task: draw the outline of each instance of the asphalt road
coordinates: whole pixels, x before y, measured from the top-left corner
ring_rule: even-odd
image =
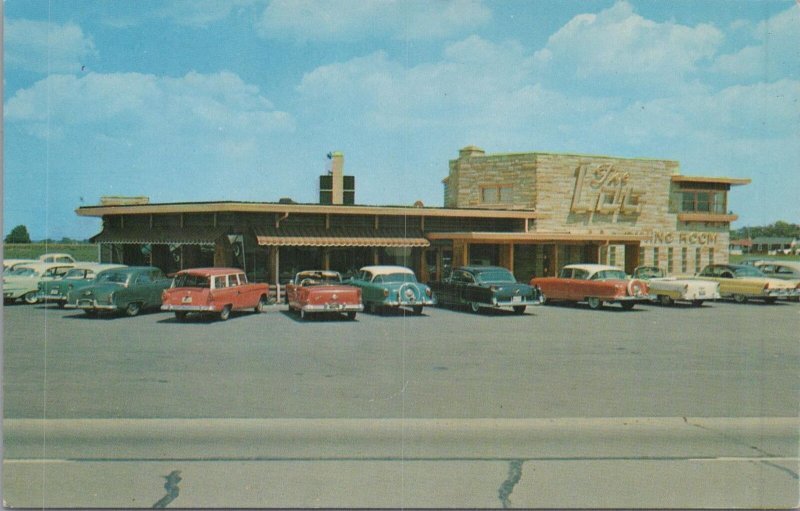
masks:
[[[4,307],[4,414],[11,418],[528,418],[557,417],[794,417],[800,415],[800,304],[773,305],[718,303],[699,308],[642,306],[630,311],[544,306],[532,308],[522,317],[503,312],[479,314],[427,308],[422,316],[360,314],[356,320],[301,321],[278,306],[263,315],[243,314],[226,322],[203,320],[178,324],[170,314],[158,312],[134,318],[91,319],[80,312],[39,305]]]
[[[795,507],[799,500],[800,306],[717,303],[698,308],[641,306],[629,312],[612,307],[600,312],[583,307],[535,307],[523,316],[430,309],[421,316],[359,314],[357,320],[300,321],[278,306],[261,315],[243,314],[224,323],[204,319],[184,324],[161,312],[131,318],[88,319],[81,313],[42,305],[4,307],[4,503],[24,507],[589,507]]]

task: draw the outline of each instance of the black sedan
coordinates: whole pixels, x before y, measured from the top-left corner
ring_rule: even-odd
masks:
[[[541,303],[542,296],[540,291],[537,287],[517,282],[514,276],[508,269],[494,266],[466,266],[455,268],[447,278],[429,283],[440,305],[467,306],[474,312],[478,312],[482,308],[497,308],[510,307],[517,314],[523,314],[528,305],[537,305]]]

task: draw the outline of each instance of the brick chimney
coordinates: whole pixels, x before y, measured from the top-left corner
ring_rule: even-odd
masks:
[[[340,205],[344,203],[344,178],[343,174],[344,156],[342,152],[332,152],[331,157],[332,194],[332,204],[336,205]]]

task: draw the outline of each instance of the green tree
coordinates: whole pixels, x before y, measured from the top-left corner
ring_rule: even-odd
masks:
[[[31,243],[31,240],[29,234],[25,225],[18,225],[12,229],[10,233],[5,237],[5,243]]]

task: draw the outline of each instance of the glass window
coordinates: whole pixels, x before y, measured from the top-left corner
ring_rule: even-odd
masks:
[[[611,246],[609,250],[609,262],[608,264],[613,266],[616,265],[616,246]]]
[[[685,246],[681,250],[681,272],[685,274],[688,270],[688,250]]]
[[[214,288],[217,289],[227,288],[226,278],[223,276],[216,276],[218,277],[214,277]]]
[[[659,247],[654,247],[653,250],[653,265],[656,266],[660,266],[659,259]]]
[[[667,252],[667,272],[671,274],[674,270],[673,264],[674,250],[672,247],[668,247]]]
[[[246,284],[248,283],[246,275],[243,273],[239,274],[238,273],[239,282],[241,285]]]
[[[493,187],[486,187],[481,190],[482,195],[481,200],[484,203],[498,203],[498,192],[497,188]]]
[[[576,279],[584,280],[588,279],[589,275],[589,272],[585,270],[581,269],[574,269],[573,278]]]
[[[513,203],[513,191],[512,187],[508,186],[501,186],[500,189],[500,202],[505,203]]]
[[[235,287],[239,285],[238,279],[236,274],[231,274],[233,275],[228,275],[228,286],[231,287]]]
[[[138,275],[135,281],[136,284],[146,284],[151,282],[151,279],[149,274],[144,273],[139,275]]]

